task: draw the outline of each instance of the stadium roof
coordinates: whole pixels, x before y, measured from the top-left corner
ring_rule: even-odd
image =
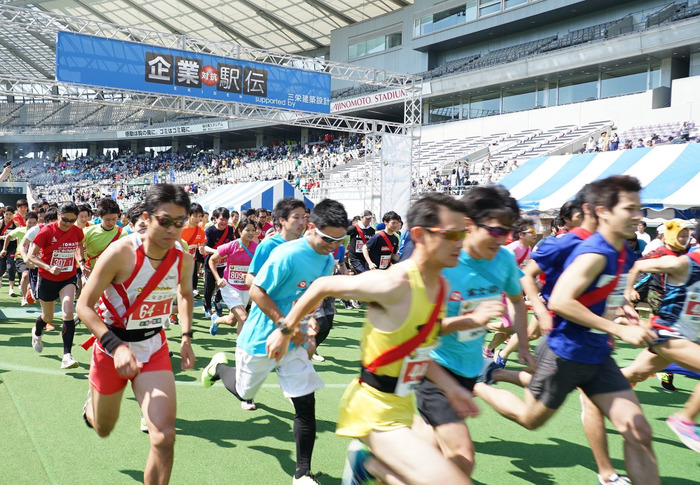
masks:
[[[331,30],[376,17],[412,4],[413,0],[154,0],[48,0],[22,1],[0,0],[3,5],[26,8],[123,25],[190,36],[195,38],[232,43],[288,54],[322,55],[328,51]],[[17,31],[0,22],[0,74],[20,73],[29,77],[53,79],[54,75],[55,53],[55,37],[35,32],[18,35]]]

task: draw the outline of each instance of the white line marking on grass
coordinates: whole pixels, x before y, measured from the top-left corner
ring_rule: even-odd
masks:
[[[67,374],[67,372],[58,370],[34,367],[4,362],[0,362],[0,369],[11,371],[28,372],[36,374],[63,376]],[[181,386],[197,386],[202,387],[200,380],[192,381],[181,381],[176,379],[176,385]],[[326,384],[324,388],[337,389],[345,389],[349,383],[335,383],[333,384]],[[262,388],[278,388],[279,384],[263,384]]]

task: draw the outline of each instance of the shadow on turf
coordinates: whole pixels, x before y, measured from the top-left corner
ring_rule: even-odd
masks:
[[[137,482],[142,483],[143,483],[144,479],[144,471],[142,470],[120,470],[120,474],[121,473],[128,476]]]

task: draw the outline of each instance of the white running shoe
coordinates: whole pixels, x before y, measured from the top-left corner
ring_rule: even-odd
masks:
[[[325,362],[326,359],[322,356],[319,354],[315,352],[312,356],[311,359],[313,362]]]
[[[14,297],[18,295],[15,292],[14,288],[10,288],[9,291],[9,296]]]
[[[79,366],[78,362],[74,359],[71,353],[65,353],[62,360],[61,367],[63,369],[67,369],[76,368]]]
[[[293,478],[293,485],[320,485],[320,483],[315,479],[321,474],[319,473],[311,475],[305,475],[299,478]]]
[[[21,302],[21,306],[23,307],[28,305],[27,299],[26,298],[22,298]]]
[[[252,400],[243,400],[245,401],[241,401],[241,407],[243,410],[252,411],[256,410],[256,406],[254,401]]]
[[[33,327],[32,330],[32,346],[34,350],[38,353],[41,353],[43,350],[43,346],[42,337],[40,334],[39,336],[35,335],[35,332]]]

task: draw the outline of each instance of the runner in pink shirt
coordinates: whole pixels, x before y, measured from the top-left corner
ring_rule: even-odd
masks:
[[[232,326],[237,325],[237,334],[241,331],[243,325],[247,318],[246,306],[249,300],[249,287],[245,285],[245,277],[247,273],[258,243],[254,241],[255,233],[255,221],[244,217],[240,222],[238,228],[242,237],[236,240],[218,247],[208,262],[211,268],[216,268],[216,263],[223,259],[227,262],[222,279],[214,269],[212,273],[216,279],[216,286],[220,289],[223,300],[231,312],[227,316],[218,317],[215,313],[211,315],[212,323],[209,334],[216,335],[220,324],[226,324]]]

